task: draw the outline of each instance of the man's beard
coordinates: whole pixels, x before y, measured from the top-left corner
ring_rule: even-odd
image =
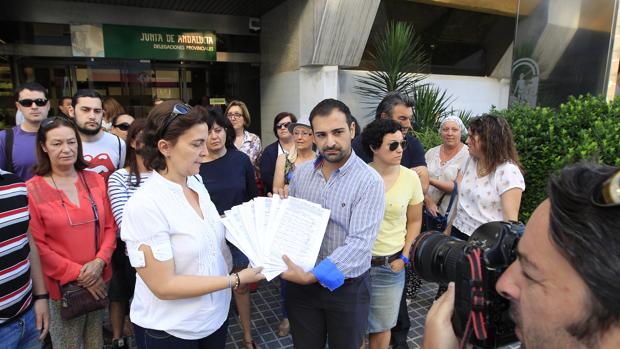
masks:
[[[334,147],[326,147],[321,149],[321,153],[324,160],[331,163],[338,163],[343,160],[346,156],[347,155],[343,150],[342,148],[337,146],[332,146]],[[325,153],[327,151],[331,151],[334,150],[339,151],[339,154],[326,156]]]
[[[82,126],[77,126],[79,132],[83,134],[91,136],[95,135],[99,133],[102,127],[100,123],[99,126],[95,129],[89,129],[81,127]]]

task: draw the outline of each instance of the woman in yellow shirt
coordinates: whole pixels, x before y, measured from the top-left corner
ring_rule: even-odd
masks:
[[[412,170],[400,165],[403,152],[407,145],[399,124],[392,120],[379,119],[372,122],[364,130],[361,136],[364,150],[373,157],[373,162],[369,164],[382,176],[384,182],[385,200],[385,208],[384,217],[372,251],[371,270],[371,296],[368,327],[370,348],[387,349],[390,341],[390,329],[395,326],[405,281],[405,267],[408,262],[411,245],[420,232],[422,221],[423,192],[418,175]]]

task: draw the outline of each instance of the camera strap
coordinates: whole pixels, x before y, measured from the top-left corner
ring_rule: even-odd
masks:
[[[486,300],[484,296],[483,277],[482,271],[481,252],[480,248],[474,248],[467,251],[467,256],[469,263],[469,271],[468,276],[470,280],[472,306],[462,340],[461,347],[468,341],[472,331],[472,329],[477,339],[484,340],[487,338],[487,331],[484,319],[484,311],[486,307]]]

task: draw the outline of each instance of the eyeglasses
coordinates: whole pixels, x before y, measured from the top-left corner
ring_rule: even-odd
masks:
[[[164,125],[159,134],[159,139],[163,138],[168,128],[177,116],[181,115],[185,115],[189,113],[192,109],[189,105],[185,104],[178,103],[174,105],[172,112],[168,117],[164,124]]]
[[[292,122],[284,122],[286,123],[276,124],[276,128],[279,129],[287,129],[291,123]]]
[[[129,129],[130,125],[129,123],[125,122],[126,123],[122,123],[118,124],[112,126],[116,128],[117,128],[123,131],[127,131]]]
[[[96,204],[94,201],[92,194],[88,185],[84,179],[83,175],[80,174],[80,178],[88,193],[91,206],[93,213],[93,219],[81,222],[74,223],[70,216],[64,200],[58,191],[59,190],[52,175],[50,176],[55,187],[62,206],[64,210],[68,220],[70,226],[78,226],[90,223],[98,224],[99,220],[99,216]]]
[[[237,119],[243,117],[243,114],[237,112],[235,113],[227,113],[227,117],[230,119]]]
[[[295,131],[294,130],[293,135],[297,137],[298,136],[308,136],[312,134],[312,133],[308,131],[298,130],[300,131]]]
[[[396,141],[389,143],[388,148],[391,151],[396,151],[399,145],[403,149],[401,150],[405,150],[407,146],[407,142],[408,141],[404,140],[400,142]]]
[[[18,100],[18,103],[24,107],[31,107],[33,103],[40,107],[44,106],[48,103],[48,99],[40,98],[38,99],[26,99]]]

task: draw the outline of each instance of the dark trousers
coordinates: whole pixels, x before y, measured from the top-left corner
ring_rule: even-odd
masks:
[[[403,292],[399,308],[399,311],[396,324],[391,330],[391,341],[393,349],[407,349],[407,337],[411,324],[408,312],[406,298],[406,292]]]
[[[309,349],[324,348],[327,341],[330,348],[345,349],[359,349],[367,332],[370,297],[370,281],[369,272],[366,273],[352,280],[348,280],[341,286],[332,292],[317,283],[309,285],[299,285],[291,282],[287,282],[285,303],[287,309],[293,343],[296,349]]]
[[[219,329],[210,335],[204,338],[196,340],[187,340],[176,337],[164,331],[143,328],[135,324],[133,324],[136,343],[139,349],[167,349],[171,348],[180,349],[221,349],[225,348],[228,325],[228,320],[226,320]]]

